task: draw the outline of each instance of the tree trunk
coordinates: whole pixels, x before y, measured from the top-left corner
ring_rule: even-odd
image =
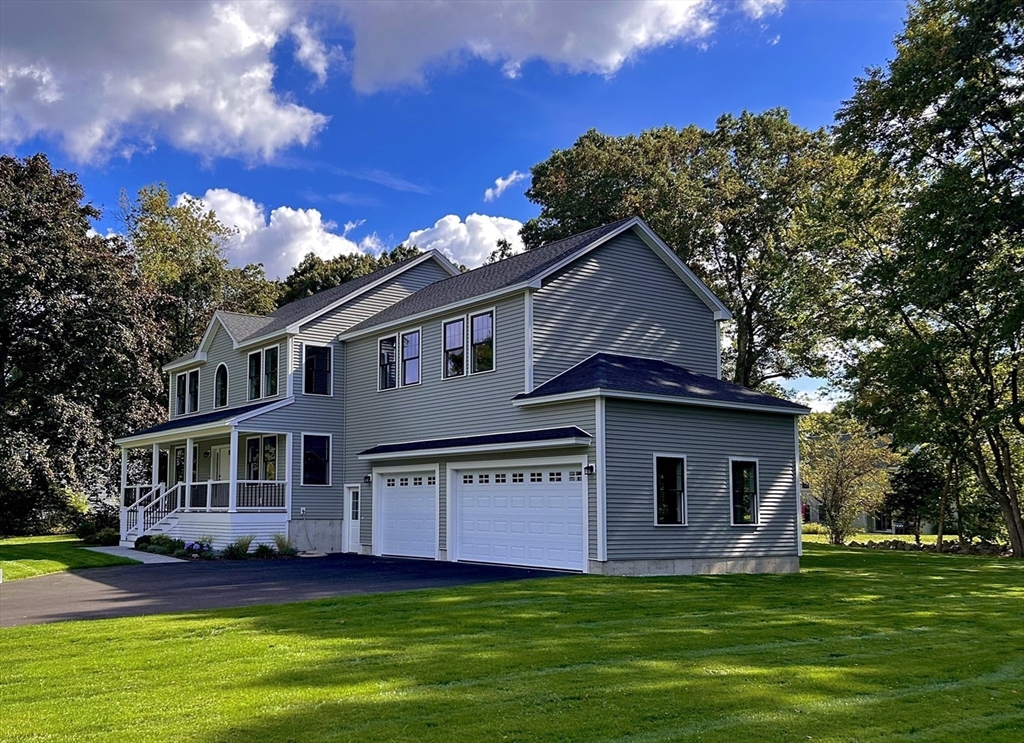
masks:
[[[954,459],[951,456],[947,464],[945,481],[940,496],[937,529],[937,540],[936,553],[942,553],[943,547],[945,508],[946,501],[952,480]]]

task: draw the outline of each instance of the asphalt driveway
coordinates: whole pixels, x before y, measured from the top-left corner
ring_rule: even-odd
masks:
[[[189,562],[184,564],[128,565],[54,574],[0,584],[0,627],[74,620],[107,618],[293,602],[340,596],[454,586],[560,575],[550,571],[457,563],[338,554],[317,558],[242,562],[220,561]]]

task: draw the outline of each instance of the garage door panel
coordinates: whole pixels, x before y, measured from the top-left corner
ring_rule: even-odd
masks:
[[[453,480],[457,483],[455,499],[461,531],[456,536],[456,559],[578,570],[584,569],[583,529],[584,501],[582,472],[574,468],[554,466],[539,468],[532,466],[520,468],[460,471]]]
[[[384,477],[380,498],[382,514],[382,538],[381,553],[387,555],[435,558],[437,551],[437,499],[435,475],[430,471]]]

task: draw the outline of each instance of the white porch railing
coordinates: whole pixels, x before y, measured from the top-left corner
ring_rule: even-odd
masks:
[[[164,492],[147,505],[141,507],[141,515],[139,519],[141,526],[140,533],[145,534],[162,522],[168,517],[182,508],[184,504],[185,488],[184,483],[179,483],[170,489]]]

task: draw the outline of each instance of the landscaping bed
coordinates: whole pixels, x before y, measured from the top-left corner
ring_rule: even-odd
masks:
[[[222,550],[213,550],[211,537],[202,537],[197,540],[181,540],[166,535],[142,536],[135,540],[134,546],[137,550],[184,559],[200,559],[204,560],[225,559],[234,560],[290,558],[299,554],[291,542],[284,534],[275,534],[273,537],[274,545],[262,544],[252,545],[255,538],[250,535],[239,537]]]

